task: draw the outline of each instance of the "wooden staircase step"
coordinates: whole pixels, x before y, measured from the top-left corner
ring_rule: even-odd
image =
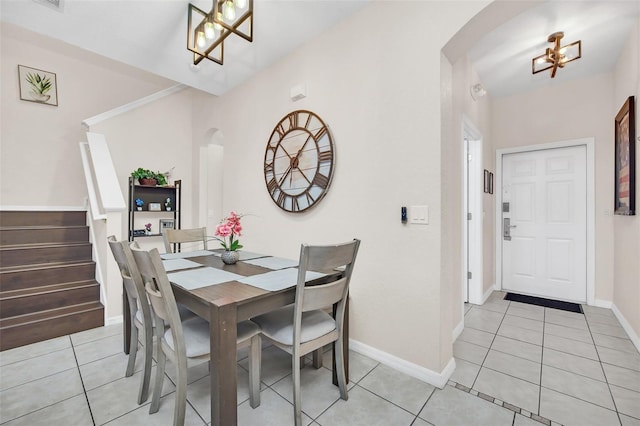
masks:
[[[104,308],[100,302],[90,302],[29,314],[0,319],[0,350],[2,351],[29,344],[102,326],[104,322]]]
[[[77,226],[86,225],[86,211],[2,211],[0,214],[0,227],[27,226]]]
[[[72,262],[58,263],[35,266],[18,266],[14,267],[0,268],[0,291],[5,292],[19,290],[25,290],[31,288],[59,284],[76,281],[82,281],[93,280],[95,277],[95,262],[91,261],[84,261],[82,262]]]
[[[86,226],[71,226],[65,227],[55,226],[32,226],[28,227],[10,227],[0,228],[0,246],[7,247],[28,244],[63,243],[86,242],[89,240],[89,228]]]
[[[0,318],[5,318],[34,313],[39,311],[43,311],[100,300],[100,290],[99,285],[95,280],[87,281],[74,282],[43,286],[24,289],[0,292]]]
[[[92,251],[90,242],[85,242],[81,243],[59,244],[38,244],[15,246],[7,248],[0,248],[0,260],[3,268],[25,265],[39,265],[55,263],[79,261],[90,261],[92,258]]]

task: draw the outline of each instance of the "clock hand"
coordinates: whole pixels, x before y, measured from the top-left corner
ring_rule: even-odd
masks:
[[[282,176],[278,182],[278,184],[280,187],[282,183],[286,178],[286,176],[290,173],[292,169],[292,165],[290,165]]]

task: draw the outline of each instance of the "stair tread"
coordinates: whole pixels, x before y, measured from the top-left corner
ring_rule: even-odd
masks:
[[[14,290],[0,291],[0,300],[4,300],[14,298],[25,296],[30,296],[67,290],[87,287],[91,287],[99,285],[96,280],[83,280],[79,281],[74,281],[70,282],[53,284]]]
[[[52,248],[74,246],[88,246],[92,243],[83,240],[79,240],[80,241],[58,242],[29,243],[24,244],[20,244],[6,245],[0,246],[0,251],[9,250],[31,250],[35,248]]]
[[[15,272],[19,272],[41,270],[70,267],[74,266],[85,265],[90,265],[96,263],[90,259],[84,259],[82,260],[76,260],[61,262],[40,263],[36,264],[28,265],[19,265],[4,267],[0,267],[0,274],[4,273]]]
[[[104,307],[101,302],[95,301],[67,306],[33,313],[26,314],[0,319],[0,329],[6,329],[12,327],[24,325],[29,323],[33,323],[45,320],[50,320],[58,317],[62,317],[78,313],[104,309]]]

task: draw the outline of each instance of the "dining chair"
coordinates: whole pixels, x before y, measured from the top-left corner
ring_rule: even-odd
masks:
[[[133,374],[138,348],[138,342],[140,338],[144,349],[143,370],[138,397],[138,404],[141,404],[148,399],[148,393],[152,362],[153,340],[153,326],[151,309],[149,305],[140,274],[131,253],[128,242],[118,241],[114,235],[108,237],[108,242],[115,260],[120,271],[126,296],[128,301],[130,317],[130,330],[131,330],[128,361],[125,376],[129,377]]]
[[[128,301],[129,308],[130,328],[131,332],[130,336],[128,361],[125,376],[129,377],[133,375],[138,348],[138,341],[144,347],[143,370],[137,404],[141,404],[148,399],[148,394],[152,364],[154,327],[154,320],[141,276],[131,251],[130,244],[137,246],[137,242],[119,241],[112,235],[107,238],[109,245],[122,277],[124,290]],[[194,313],[179,304],[178,309],[181,321],[195,317]]]
[[[167,358],[176,366],[176,392],[174,414],[174,426],[184,425],[187,390],[187,368],[210,360],[210,340],[209,323],[198,316],[185,321],[179,321],[176,301],[168,277],[157,249],[146,251],[132,245],[131,250],[142,277],[156,323],[156,336],[158,343],[158,353],[155,380],[149,414],[157,412],[159,408]],[[261,340],[259,326],[248,320],[237,323],[237,343],[239,348],[249,346],[249,370],[250,404],[253,409],[260,405],[260,360]],[[165,331],[159,324],[170,326]]]
[[[350,242],[334,245],[315,246],[303,244],[300,253],[295,300],[294,304],[251,318],[260,326],[262,335],[276,346],[292,355],[293,390],[295,422],[296,426],[301,425],[300,365],[302,357],[321,348],[328,343],[335,342],[336,371],[341,399],[348,400],[345,370],[345,354],[343,348],[343,327],[350,280],[360,243],[357,238]],[[307,285],[306,276],[308,271],[327,273],[327,281],[317,285]],[[336,305],[335,318],[326,312],[325,308]],[[331,274],[337,271],[342,271],[342,274]]]
[[[165,229],[163,232],[163,239],[166,252],[171,253],[173,252],[172,245],[186,243],[202,243],[203,249],[207,251],[207,236],[206,227],[200,227],[202,228],[182,229]]]

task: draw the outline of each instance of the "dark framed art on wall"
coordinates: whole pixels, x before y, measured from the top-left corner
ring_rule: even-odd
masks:
[[[635,113],[634,96],[629,96],[618,113],[615,118],[615,187],[614,214],[619,215],[635,215]]]

